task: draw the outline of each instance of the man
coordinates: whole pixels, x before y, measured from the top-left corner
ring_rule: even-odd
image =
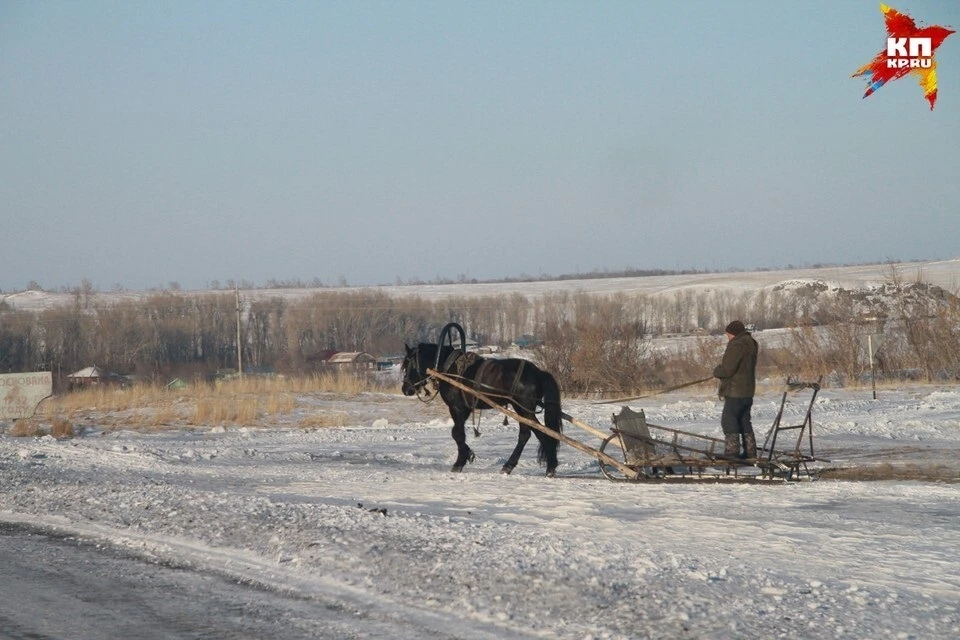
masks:
[[[741,321],[736,320],[727,325],[725,330],[728,341],[721,363],[714,369],[713,376],[720,379],[719,396],[725,400],[721,418],[721,425],[725,438],[724,457],[729,458],[754,459],[757,455],[757,446],[751,420],[751,411],[755,389],[755,375],[758,350],[758,345]],[[743,449],[741,453],[741,439]]]

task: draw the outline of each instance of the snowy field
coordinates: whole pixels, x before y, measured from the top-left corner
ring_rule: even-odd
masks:
[[[481,437],[468,436],[478,459],[460,475],[448,472],[455,454],[444,406],[388,394],[367,394],[357,397],[301,397],[295,415],[255,428],[218,427],[140,432],[105,428],[92,419],[74,439],[0,437],[0,522],[66,535],[155,562],[258,586],[258,590],[321,602],[339,613],[336,638],[375,638],[387,627],[394,638],[960,638],[960,484],[921,480],[848,481],[828,480],[774,485],[614,483],[602,478],[594,459],[564,445],[558,478],[547,479],[535,462],[535,439],[511,477],[498,473],[518,433],[488,411],[480,421]],[[960,390],[954,387],[915,386],[881,390],[875,402],[867,390],[823,390],[813,411],[816,444],[824,466],[901,471],[939,469],[943,478],[960,480]],[[717,435],[720,405],[708,388],[634,402],[654,423]],[[564,410],[605,431],[616,406],[567,400]],[[761,439],[772,422],[781,396],[771,387],[758,396],[753,417]],[[306,414],[335,410],[350,415],[350,427],[313,429],[293,427]],[[800,423],[809,397],[799,393],[788,405],[787,423]],[[570,425],[566,433],[596,447],[598,439]],[[274,637],[294,637],[299,621],[291,617]]]
[[[870,289],[891,281],[891,264],[866,265],[742,272],[723,272],[637,277],[576,279],[554,281],[436,284],[294,289],[259,289],[243,290],[244,299],[250,301],[279,298],[293,302],[314,295],[319,291],[357,293],[381,292],[392,297],[418,296],[433,300],[454,296],[459,297],[509,296],[519,294],[534,299],[561,292],[597,295],[673,295],[680,291],[721,291],[734,293],[751,292],[772,288],[783,283],[820,281],[850,290]],[[903,282],[921,281],[955,292],[960,290],[960,257],[946,260],[898,263],[892,265]],[[76,299],[73,292],[24,291],[15,293],[0,293],[0,301],[18,310],[40,310],[74,304]],[[92,292],[88,297],[91,304],[100,304],[144,300],[157,292],[131,291]],[[230,293],[221,289],[218,293]]]

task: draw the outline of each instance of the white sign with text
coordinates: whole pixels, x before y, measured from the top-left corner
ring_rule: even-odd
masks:
[[[23,373],[0,374],[0,419],[18,419],[32,417],[40,401],[52,395],[52,372],[27,372]]]

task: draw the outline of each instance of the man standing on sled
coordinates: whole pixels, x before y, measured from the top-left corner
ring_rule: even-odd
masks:
[[[755,389],[755,380],[758,345],[741,321],[736,320],[727,325],[725,330],[728,341],[721,363],[714,369],[713,376],[720,379],[719,396],[725,400],[721,418],[721,425],[725,438],[724,457],[731,459],[754,459],[757,455],[756,439],[751,420],[751,411]]]

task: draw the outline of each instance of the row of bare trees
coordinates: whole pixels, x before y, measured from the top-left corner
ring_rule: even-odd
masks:
[[[836,302],[828,307],[836,321],[821,327],[804,326],[793,328],[791,332],[794,368],[808,376],[824,372],[833,374],[841,381],[861,381],[870,373],[871,349],[876,370],[884,377],[919,379],[929,381],[960,378],[960,298],[920,283],[905,284],[896,280],[891,287],[891,316],[864,323],[841,320],[853,317],[848,302]]]
[[[860,315],[856,296],[822,297],[816,289],[746,292],[681,290],[674,295],[593,295],[563,291],[532,298],[519,294],[479,297],[393,297],[378,291],[324,291],[308,296],[257,297],[254,293],[245,294],[241,314],[241,339],[238,345],[236,300],[232,292],[189,293],[164,291],[144,299],[99,303],[86,292],[78,291],[69,305],[33,312],[0,306],[0,371],[50,370],[61,376],[93,363],[112,371],[151,377],[197,374],[236,367],[238,347],[247,366],[302,373],[318,366],[318,355],[327,350],[365,351],[378,355],[403,354],[403,344],[435,340],[443,324],[458,321],[478,343],[505,346],[521,334],[534,333],[543,343],[532,355],[557,375],[566,390],[580,392],[629,392],[672,384],[708,373],[722,352],[723,340],[709,336],[672,352],[649,338],[666,333],[689,333],[694,326],[718,330],[735,317],[763,328],[794,327],[778,357],[765,360],[770,371],[812,376],[834,373],[850,381],[861,380],[869,366],[865,336],[882,331],[884,340],[877,347],[877,363],[887,374],[907,372],[929,380],[960,375],[960,309],[956,297],[918,283],[904,283],[894,278],[889,286],[890,318],[884,327],[871,328],[853,321]]]

